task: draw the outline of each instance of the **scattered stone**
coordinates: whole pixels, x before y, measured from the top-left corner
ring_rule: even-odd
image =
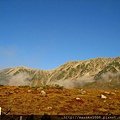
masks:
[[[30,91],[32,90],[28,90],[28,93],[32,92]]]
[[[106,101],[107,100],[102,101],[105,103]]]
[[[15,90],[15,93],[19,93],[19,90]]]
[[[86,91],[82,91],[81,93],[82,95],[86,94]]]
[[[80,94],[84,95],[85,93],[86,95],[86,91],[82,89],[80,89]]]
[[[80,98],[76,98],[76,100],[82,100]]]
[[[48,110],[52,110],[52,107],[47,107]]]
[[[116,95],[116,93],[112,92],[111,93],[112,95]]]
[[[8,92],[11,94],[12,94],[15,92],[13,91]]]
[[[116,93],[114,92],[109,92],[105,91],[104,94],[111,95],[116,95]]]
[[[41,94],[42,96],[46,96],[46,92],[43,90],[42,89]]]
[[[44,108],[45,111],[49,111],[53,109],[50,105],[49,107]]]
[[[101,112],[107,112],[109,110],[107,110],[103,108],[101,108],[97,109]]]
[[[13,94],[15,92],[13,91],[9,91],[5,92],[7,95]]]
[[[110,92],[106,91],[103,93],[110,95]]]
[[[119,90],[114,90],[115,93],[119,92],[117,91]]]
[[[101,98],[104,99],[108,98],[104,95],[102,94],[101,94]]]
[[[44,88],[40,87],[36,89],[38,90],[39,91],[40,91]]]
[[[83,99],[82,99],[78,97],[75,99],[81,103],[84,103]]]

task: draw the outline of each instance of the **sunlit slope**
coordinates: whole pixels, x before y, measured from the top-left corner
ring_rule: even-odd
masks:
[[[68,62],[60,66],[55,69],[51,70],[41,70],[24,67],[17,67],[5,69],[0,71],[0,84],[3,85],[12,85],[14,82],[15,81],[17,86],[18,85],[24,85],[24,81],[25,83],[25,85],[38,86],[44,85],[58,81],[63,81],[67,80],[71,82],[72,81],[89,81],[89,78],[93,80],[94,84],[95,83],[99,81],[105,82],[107,81],[108,83],[108,79],[112,81],[109,81],[118,85],[118,86],[120,85],[119,81],[120,81],[119,77],[120,71],[120,57],[116,57],[118,58],[98,58],[81,61],[74,61]],[[18,84],[17,85],[17,81],[19,83],[22,81],[22,84]]]

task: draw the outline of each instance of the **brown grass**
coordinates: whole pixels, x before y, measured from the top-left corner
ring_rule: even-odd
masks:
[[[0,89],[0,107],[2,107],[2,112],[6,113],[9,109],[10,110],[9,114],[22,115],[34,114],[35,115],[42,115],[45,113],[52,115],[106,115],[111,114],[116,115],[120,114],[120,90],[104,90],[90,89],[86,89],[86,94],[82,95],[81,93],[80,95],[80,89],[66,89],[48,88],[43,90],[47,93],[47,96],[41,96],[40,92],[42,91],[39,89],[35,89],[27,87],[15,87],[5,86],[1,86]],[[103,94],[107,96],[107,99],[102,99],[101,100],[100,95]],[[111,93],[109,94],[106,94],[103,92],[107,91]],[[80,100],[76,100],[76,98],[80,98]],[[31,90],[29,93],[28,90]],[[112,94],[113,91],[114,94]]]

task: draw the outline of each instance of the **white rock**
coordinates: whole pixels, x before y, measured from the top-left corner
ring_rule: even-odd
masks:
[[[40,87],[36,89],[39,91],[41,91],[43,89]]]
[[[32,92],[30,91],[32,90],[28,90],[28,93]]]
[[[80,89],[80,91],[83,91],[83,89]]]
[[[105,103],[106,101],[107,100],[102,101]]]
[[[42,96],[46,96],[46,92],[43,90],[42,89],[41,94]]]
[[[117,90],[113,91],[117,93],[118,91]]]
[[[106,94],[110,94],[111,93],[107,91],[103,92]]]
[[[80,100],[81,99],[77,97],[76,100]]]
[[[108,98],[104,95],[102,94],[101,94],[101,98],[104,99]]]
[[[101,112],[107,112],[109,110],[102,108],[97,109]]]
[[[116,93],[112,92],[111,93],[112,95],[116,95]]]
[[[82,89],[80,90],[80,94],[83,94],[81,95],[86,94],[86,91]]]
[[[51,110],[53,108],[51,107],[47,107],[48,110]]]
[[[85,92],[87,91],[82,91],[81,93],[82,95],[87,93]]]

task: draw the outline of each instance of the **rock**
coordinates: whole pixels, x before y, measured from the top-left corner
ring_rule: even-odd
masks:
[[[109,92],[105,91],[104,94],[111,95],[116,95],[116,93],[114,92]]]
[[[109,110],[107,110],[103,108],[101,108],[97,109],[101,112],[107,112]]]
[[[76,98],[76,100],[82,100],[80,98]]]
[[[44,88],[40,87],[36,89],[38,90],[39,91],[40,91]]]
[[[86,94],[86,91],[82,91],[81,93],[82,95]]]
[[[114,90],[115,94],[116,93],[120,92],[118,90]]]
[[[84,103],[83,99],[82,99],[78,97],[75,99],[81,103]]]
[[[105,103],[106,101],[107,100],[102,101]]]
[[[80,90],[80,94],[84,95],[85,93],[86,95],[86,91],[82,89]]]
[[[116,95],[116,93],[115,92],[111,92],[105,91],[104,94],[112,95]]]
[[[109,95],[110,93],[111,92],[105,91],[104,93]]]
[[[116,93],[112,92],[111,93],[112,95],[116,95]]]
[[[83,91],[83,89],[80,89],[80,91]]]
[[[42,96],[46,96],[46,92],[43,90],[42,89],[41,94]]]
[[[44,108],[45,111],[49,111],[53,109],[50,105],[49,107]]]
[[[19,93],[19,90],[16,90],[15,93]]]
[[[15,92],[13,91],[8,92],[11,94],[12,94]]]
[[[48,110],[52,110],[52,107],[47,107]]]
[[[15,92],[13,91],[9,91],[5,92],[7,95],[13,94]]]
[[[29,93],[32,91],[30,90],[26,91]]]
[[[101,94],[101,98],[104,99],[108,98],[104,95],[102,94]]]

